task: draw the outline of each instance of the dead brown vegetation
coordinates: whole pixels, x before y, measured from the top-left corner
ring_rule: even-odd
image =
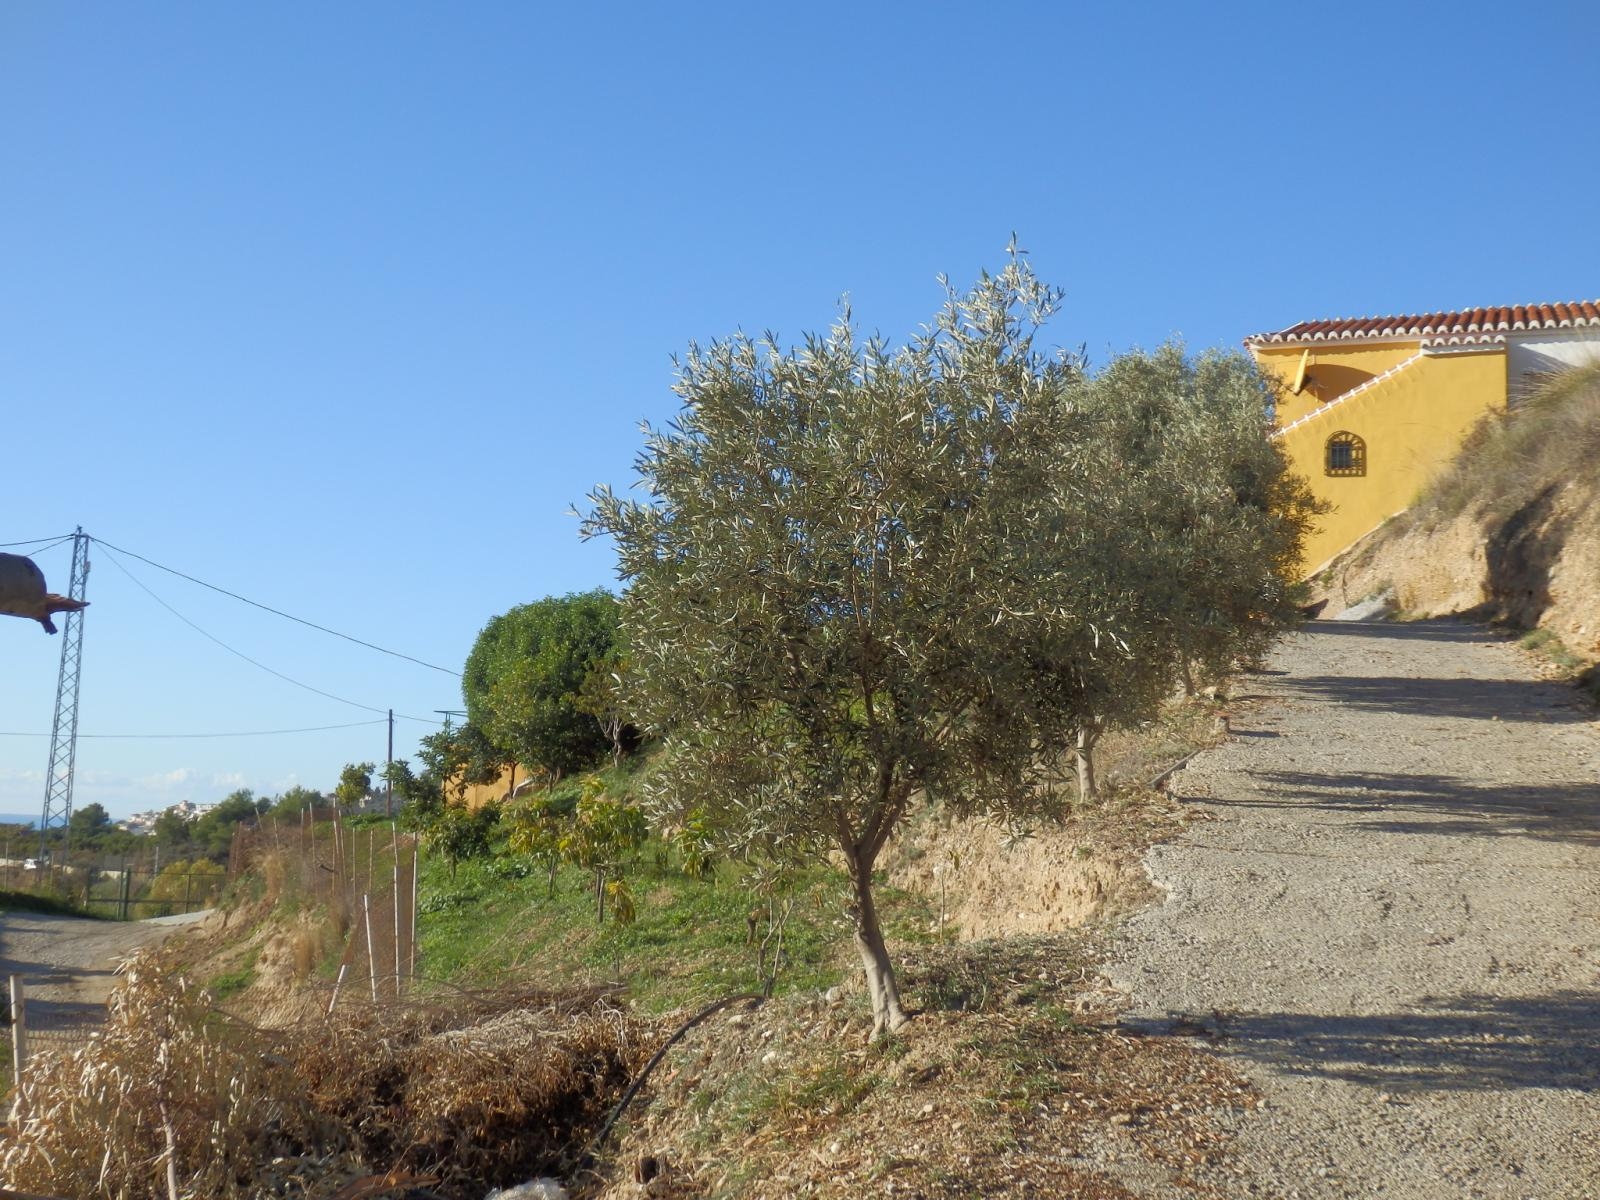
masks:
[[[884,1047],[866,1044],[867,1021],[850,1003],[825,996],[787,997],[753,1012],[728,1014],[693,1032],[664,1061],[622,1142],[607,1200],[652,1196],[714,1200],[902,1194],[927,1198],[1074,1196],[1089,1200],[1126,1200],[1135,1194],[1210,1195],[1194,1171],[1227,1155],[1229,1140],[1219,1112],[1254,1107],[1257,1095],[1239,1076],[1204,1050],[1174,1038],[1144,1036],[1119,1024],[1115,998],[1102,989],[1087,948],[1078,935],[1050,935],[925,948],[905,954],[908,991],[928,1003],[908,1035]],[[648,1162],[659,1174],[646,1192],[628,1181],[629,1165]]]
[[[330,1196],[354,1174],[392,1172],[425,1179],[446,1200],[479,1200],[487,1186],[507,1186],[544,1172],[564,1173],[655,1043],[655,1033],[598,992],[559,995],[543,992],[456,995],[443,1004],[342,1005],[333,1019],[270,1032],[219,1013],[203,991],[148,957],[137,960],[113,998],[109,1021],[100,1036],[72,1050],[43,1053],[31,1062],[19,1089],[16,1117],[0,1151],[5,1186],[62,1197],[111,1196],[123,1200],[170,1200],[181,1195],[226,1198],[266,1195]],[[295,1191],[268,1187],[267,1178],[296,1180]]]

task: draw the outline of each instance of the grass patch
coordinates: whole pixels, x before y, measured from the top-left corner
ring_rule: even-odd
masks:
[[[206,988],[218,1003],[245,990],[254,982],[256,975],[254,962],[250,962],[233,971],[223,973],[215,976],[206,983]]]
[[[793,903],[782,931],[782,963],[775,986],[779,992],[827,988],[855,966],[844,908],[845,880],[840,872],[823,865],[794,874],[786,891],[769,902],[748,888],[737,865],[726,865],[710,880],[696,880],[656,861],[656,843],[648,843],[627,881],[636,899],[637,917],[633,923],[597,922],[592,874],[568,866],[558,872],[553,896],[544,870],[517,871],[514,858],[479,859],[461,863],[453,882],[442,862],[424,862],[418,923],[420,972],[432,981],[476,988],[531,978],[555,987],[600,981],[622,983],[642,1010],[654,1013],[761,987],[760,945],[787,904]],[[920,899],[881,885],[878,903],[894,948],[928,941],[931,915]],[[767,949],[769,963],[778,941],[774,934]]]
[[[1518,643],[1523,649],[1536,653],[1565,671],[1577,671],[1584,666],[1584,660],[1572,653],[1557,634],[1547,628],[1539,628],[1530,631],[1519,638]]]

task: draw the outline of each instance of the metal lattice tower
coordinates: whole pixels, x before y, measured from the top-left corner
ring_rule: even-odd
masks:
[[[40,858],[45,857],[47,837],[51,829],[68,827],[71,818],[79,702],[83,630],[83,611],[66,612],[45,794],[40,829]],[[89,538],[79,526],[73,536],[73,554],[68,599],[84,601],[89,568],[88,553]]]

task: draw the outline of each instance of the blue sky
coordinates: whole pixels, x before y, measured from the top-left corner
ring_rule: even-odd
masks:
[[[861,324],[899,340],[935,310],[941,270],[959,284],[998,264],[1012,230],[1067,299],[1050,336],[1095,358],[1180,336],[1197,350],[1312,317],[1600,297],[1600,243],[1588,228],[1600,180],[1591,88],[1600,6],[1558,3],[1514,14],[1500,5],[1186,6],[761,5],[0,5],[0,442],[7,450],[1,543],[73,529],[320,623],[457,670],[484,621],[516,603],[613,581],[609,548],[580,542],[567,508],[599,482],[628,483],[641,420],[671,416],[671,354],[739,327],[792,339],[830,322],[847,292]],[[424,718],[461,705],[455,679],[314,633],[97,549],[89,582],[81,724],[84,734],[233,733],[377,720],[370,707]],[[383,757],[382,725],[289,736],[81,741],[76,800],[123,812],[251,788],[330,787],[344,761]],[[32,624],[0,621],[0,733],[48,732],[60,644]],[[39,810],[47,741],[0,736],[0,812]],[[317,696],[241,661],[160,608],[122,567],[197,625],[275,671],[368,709]],[[65,547],[40,556],[54,587],[66,587]],[[409,754],[424,723],[400,721],[396,751]]]

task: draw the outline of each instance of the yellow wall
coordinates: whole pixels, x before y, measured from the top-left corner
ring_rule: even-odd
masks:
[[[1412,505],[1432,477],[1451,459],[1465,436],[1485,413],[1504,408],[1506,397],[1506,358],[1502,347],[1482,353],[1453,353],[1421,357],[1386,379],[1324,409],[1282,434],[1282,443],[1296,471],[1308,480],[1314,492],[1335,506],[1308,540],[1304,560],[1310,574],[1385,520]],[[1325,448],[1330,435],[1347,431],[1365,440],[1367,473],[1362,476],[1328,476],[1325,471]],[[1279,414],[1280,426],[1297,419],[1292,412]]]
[[[515,784],[520,786],[530,778],[528,770],[520,766],[515,768],[505,768],[493,784],[468,784],[460,800],[469,811],[475,811],[487,803],[498,803],[505,800],[513,785],[513,769],[515,773]],[[452,789],[446,789],[453,798],[454,794]]]
[[[1256,360],[1263,369],[1277,377],[1285,386],[1279,400],[1279,424],[1288,424],[1419,353],[1420,342],[1414,340],[1370,345],[1311,347],[1308,359],[1305,389],[1297,395],[1287,390],[1296,377],[1305,347],[1262,347],[1255,350]]]

